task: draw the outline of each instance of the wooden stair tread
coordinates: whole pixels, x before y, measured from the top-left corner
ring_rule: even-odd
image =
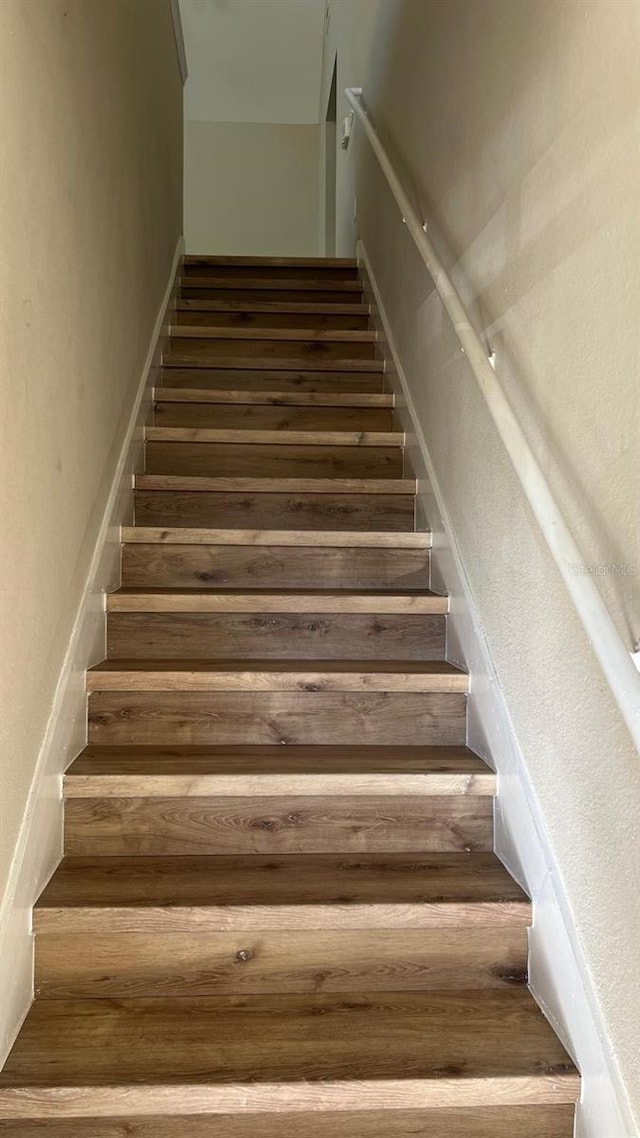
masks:
[[[349,303],[318,301],[295,301],[271,300],[267,301],[245,300],[213,300],[202,297],[197,299],[178,298],[175,305],[177,311],[206,311],[228,313],[290,313],[296,315],[354,315],[358,316],[369,315],[371,307],[366,303],[359,304],[354,302]]]
[[[403,447],[405,435],[401,432],[370,432],[306,430],[273,430],[249,429],[146,426],[145,431],[145,440],[159,442],[201,442],[246,445],[261,445],[270,444],[298,446],[390,447]]]
[[[248,691],[256,690],[313,692],[328,691],[409,692],[466,692],[468,688],[468,675],[447,661],[415,661],[291,660],[170,660],[108,659],[88,670],[86,674],[87,691]]]
[[[268,391],[262,392],[237,390],[219,391],[202,388],[181,388],[159,387],[153,390],[155,402],[194,402],[221,403],[288,406],[357,407],[376,407],[391,408],[394,404],[394,396],[387,393],[296,392],[280,391]]]
[[[120,589],[107,595],[107,611],[112,612],[278,612],[308,613],[447,614],[449,607],[449,598],[428,592],[386,593],[381,591],[364,593],[352,591],[294,590],[281,591],[248,589],[207,591],[168,589]]]
[[[178,324],[170,324],[169,329],[169,337],[177,339],[242,340],[268,340],[326,342],[362,343],[375,342],[378,338],[375,330],[367,329],[347,329],[279,328],[252,326],[246,328],[225,326],[225,327]]]
[[[116,1104],[125,1101],[130,1112],[191,1112],[195,1109],[269,1111],[304,1109],[487,1105],[491,1103],[570,1102],[578,1095],[579,1079],[572,1062],[526,989],[503,990],[339,995],[223,996],[174,999],[54,1000],[35,1003],[0,1078],[0,1117],[34,1116],[55,1104],[58,1114],[117,1113]],[[86,1110],[97,1101],[103,1110]]]
[[[493,853],[468,853],[396,854],[392,853],[347,855],[323,854],[174,856],[170,857],[65,857],[36,904],[36,922],[44,910],[83,906],[88,908],[130,906],[139,908],[197,906],[341,906],[385,905],[401,918],[404,906],[446,906],[485,905],[504,906],[507,920],[514,910],[527,921],[531,902]]]
[[[428,550],[431,545],[431,534],[426,532],[408,532],[342,531],[210,529],[206,528],[133,526],[121,528],[121,538],[124,543],[153,544],[276,546],[351,547],[406,549]]]
[[[65,797],[99,797],[106,795],[146,797],[167,796],[228,795],[412,794],[439,795],[446,794],[493,795],[496,783],[495,773],[476,755],[461,747],[373,747],[365,748],[325,746],[317,747],[228,747],[168,749],[138,748],[111,748],[87,747],[68,769],[65,776]]]
[[[304,373],[324,375],[334,373],[347,376],[351,373],[361,373],[368,378],[381,378],[384,368],[383,362],[376,359],[341,358],[287,357],[281,358],[265,356],[221,356],[194,363],[190,361],[185,362],[176,355],[169,354],[162,364],[163,369],[174,367],[181,370],[194,370],[210,372],[232,372],[264,373],[264,378],[274,379],[280,377],[276,373],[295,372],[298,378],[304,378]]]
[[[134,487],[139,490],[156,490],[198,492],[277,493],[348,494],[360,493],[376,495],[380,494],[411,495],[415,494],[416,483],[414,479],[326,478],[286,477],[235,477],[189,476],[173,474],[136,474]]]
[[[241,277],[209,275],[200,276],[190,274],[181,278],[181,288],[225,289],[244,290],[311,292],[345,292],[361,295],[363,291],[362,281],[355,279],[335,279],[319,280],[300,277]]]
[[[572,1138],[574,1109],[572,1104],[537,1105],[418,1110],[374,1110],[282,1114],[227,1115],[203,1114],[180,1118],[178,1130],[175,1118],[164,1116],[105,1119],[93,1118],[6,1121],[4,1127],[5,1138],[213,1138],[247,1138],[250,1134],[264,1138],[427,1138],[500,1138]]]
[[[344,268],[357,269],[358,263],[356,258],[344,257],[258,256],[232,255],[185,254],[184,259],[184,265],[192,265],[201,263],[224,266],[271,266],[301,268],[309,267],[332,270],[338,268]]]

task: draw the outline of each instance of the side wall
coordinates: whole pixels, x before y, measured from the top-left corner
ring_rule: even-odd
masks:
[[[114,492],[124,439],[145,372],[182,229],[182,94],[169,1],[161,0],[5,0],[0,8],[2,180],[0,184],[2,445],[1,670],[0,874],[2,963],[13,962],[12,988],[1,1026],[4,1046],[30,979],[24,943],[27,915],[22,910],[45,869],[29,842],[56,853],[60,834],[43,832],[43,802],[57,802],[65,756],[60,751],[74,734],[82,744],[82,677],[73,673],[72,637],[77,640],[83,603],[96,606],[95,649],[100,650],[100,599],[90,596],[95,551]],[[53,751],[53,767],[59,774],[44,785]],[[54,828],[59,815],[44,812]],[[57,730],[63,709],[64,739]],[[82,650],[90,651],[85,630]]]
[[[319,125],[311,124],[187,121],[185,126],[184,172],[185,176],[184,206],[186,252],[205,254],[311,256],[317,253]]]
[[[534,0],[514,5],[511,0],[385,0],[379,11],[372,59],[360,77],[373,119],[451,268],[472,314],[497,356],[497,369],[583,551],[583,571],[595,572],[629,647],[640,634],[640,498],[639,427],[640,195],[640,14],[634,5],[603,0]],[[598,1113],[598,1078],[624,1087],[640,1120],[640,1052],[637,1045],[638,1010],[631,1011],[640,937],[639,852],[640,763],[498,439],[468,366],[372,156],[360,144],[350,155],[357,168],[358,223],[430,458],[446,529],[454,535],[477,628],[491,649],[494,679],[483,664],[472,674],[475,691],[497,682],[509,712],[498,728],[511,734],[518,771],[514,790],[513,766],[501,768],[499,836],[501,854],[546,904],[545,881],[551,866],[561,906],[545,918],[548,931],[558,915],[573,935],[573,959],[609,1070],[591,1069],[590,1044],[562,987],[569,973],[554,960],[553,934],[542,952],[533,932],[534,983],[538,996],[560,1019],[589,1075],[591,1104],[581,1117],[582,1134],[620,1138],[636,1131]],[[538,876],[532,880],[535,848],[519,849],[519,786],[541,825]],[[452,659],[466,654],[461,640],[450,645]],[[482,731],[476,728],[473,743],[483,746]]]

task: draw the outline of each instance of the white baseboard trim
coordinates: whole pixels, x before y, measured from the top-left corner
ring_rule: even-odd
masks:
[[[385,362],[386,387],[396,395],[396,411],[407,437],[409,459],[418,481],[417,526],[433,531],[431,589],[450,596],[450,614],[447,621],[447,659],[467,668],[470,674],[468,744],[497,770],[499,777],[496,804],[496,851],[513,876],[526,888],[534,903],[534,921],[529,940],[530,987],[537,1001],[578,1064],[582,1074],[582,1091],[576,1119],[576,1138],[638,1138],[639,1134],[593,991],[588,968],[572,919],[570,902],[548,843],[543,820],[530,781],[447,513],[382,299],[363,242],[358,242],[357,253],[380,337],[379,346]]]
[[[83,591],[67,647],[38,759],[0,913],[0,973],[5,978],[0,1020],[0,1064],[1,1068],[33,999],[33,960],[32,907],[62,857],[63,825],[62,779],[65,769],[86,744],[87,719],[84,671],[105,656],[105,594],[118,586],[120,566],[120,526],[131,521],[133,510],[133,474],[141,468],[143,453],[143,428],[148,419],[159,367],[184,246],[182,237],[176,248],[167,285],[158,313],[125,434],[111,481]]]

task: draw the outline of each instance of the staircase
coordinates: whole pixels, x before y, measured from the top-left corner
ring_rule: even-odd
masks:
[[[189,257],[184,266],[176,317],[147,436],[145,472],[137,477],[135,526],[123,531],[121,588],[108,597],[108,657],[87,674],[89,743],[65,778],[65,858],[35,908],[37,997],[0,1079],[0,1129],[13,1138],[501,1138],[571,1138],[579,1075],[525,986],[530,903],[492,852],[494,772],[465,746],[467,675],[445,660],[447,599],[428,591],[430,534],[414,530],[415,482],[407,466],[355,261]]]

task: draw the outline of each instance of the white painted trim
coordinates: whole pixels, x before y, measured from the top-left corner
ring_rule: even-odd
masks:
[[[358,242],[357,253],[372,303],[372,319],[377,323],[380,349],[385,361],[385,388],[395,393],[400,426],[406,433],[410,460],[418,482],[418,525],[432,529],[431,588],[450,596],[450,614],[447,619],[447,659],[468,669],[470,676],[468,745],[484,757],[499,774],[496,804],[496,850],[504,864],[529,893],[534,903],[534,924],[530,934],[530,983],[534,996],[578,1064],[584,1079],[576,1124],[576,1138],[638,1138],[638,1132],[593,989],[588,967],[572,920],[570,903],[548,843],[546,832],[455,539],[424,436],[376,281],[363,242]]]
[[[178,64],[183,87],[188,79],[188,65],[184,38],[182,18],[179,0],[170,0],[172,21]]]
[[[168,283],[159,308],[138,387],[109,490],[85,584],[66,651],[38,759],[0,912],[0,973],[5,979],[0,1017],[0,1068],[4,1061],[33,998],[33,944],[31,918],[33,905],[61,858],[63,830],[62,773],[86,743],[86,698],[84,674],[87,668],[105,657],[105,594],[119,584],[120,548],[120,526],[131,520],[133,501],[133,475],[142,465],[144,425],[149,415],[153,389],[159,365],[184,244],[181,237],[174,254]]]

